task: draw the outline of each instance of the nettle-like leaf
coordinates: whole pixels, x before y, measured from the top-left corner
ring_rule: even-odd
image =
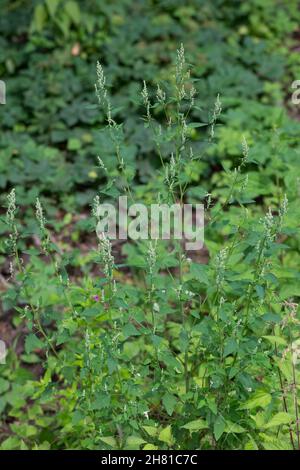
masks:
[[[221,416],[219,416],[214,423],[213,432],[214,432],[214,436],[217,442],[221,437],[222,435],[225,431],[226,427],[226,423],[223,417]]]
[[[164,406],[168,414],[169,415],[171,416],[172,415],[176,405],[177,401],[176,397],[173,395],[169,393],[167,393],[163,396],[162,401]]]

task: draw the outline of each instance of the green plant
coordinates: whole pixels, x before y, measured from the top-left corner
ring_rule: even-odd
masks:
[[[190,176],[205,168],[202,163],[218,145],[218,126],[222,105],[218,95],[207,120],[194,120],[193,109],[197,110],[196,80],[192,78],[182,45],[178,50],[172,78],[166,83],[161,81],[153,94],[145,81],[142,85],[140,105],[145,107],[144,125],[161,164],[147,184],[132,185],[137,171],[130,161],[130,146],[111,99],[102,66],[98,63],[96,93],[108,125],[101,131],[114,150],[115,168],[110,171],[100,157],[98,172],[107,179],[93,205],[93,225],[97,222],[97,206],[104,197],[115,200],[124,193],[134,200],[150,205],[158,201],[166,204],[202,201],[206,208],[205,245],[209,255],[199,263],[199,253],[186,253],[180,241],[130,241],[123,246],[124,263],[115,259],[121,256],[104,234],[88,260],[102,266],[102,276],[93,276],[91,267],[80,280],[70,277],[72,254],[65,253],[49,229],[40,200],[36,201],[36,221],[29,234],[39,234],[34,246],[16,219],[17,207],[14,190],[9,194],[5,223],[9,232],[8,247],[11,257],[11,275],[3,300],[20,314],[16,321],[28,329],[25,342],[25,360],[43,364],[38,379],[21,372],[17,358],[11,353],[2,380],[2,408],[15,420],[10,429],[13,435],[2,441],[2,448],[177,449],[299,449],[298,304],[289,297],[298,297],[300,292],[288,290],[291,277],[300,280],[297,265],[291,259],[299,260],[299,236],[297,223],[288,213],[288,201],[280,181],[276,181],[277,197],[271,197],[272,208],[261,209],[253,199],[253,188],[260,168],[245,137],[241,143],[240,154],[223,162],[223,171],[215,175],[215,184],[205,187],[205,172],[196,179]],[[291,193],[289,206],[295,208],[297,200]],[[296,184],[296,175],[289,175],[290,181]]]

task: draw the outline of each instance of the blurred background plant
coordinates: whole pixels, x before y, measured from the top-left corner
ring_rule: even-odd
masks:
[[[116,115],[124,124],[125,142],[131,139],[127,151],[127,159],[137,172],[137,182],[145,183],[150,179],[154,168],[160,165],[155,146],[145,131],[142,120],[138,117],[141,104],[136,100],[144,79],[150,88],[153,83],[169,79],[172,60],[181,41],[185,44],[189,62],[193,63],[193,74],[200,79],[197,86],[201,101],[201,107],[193,110],[193,117],[207,123],[216,95],[221,93],[223,108],[222,121],[227,124],[218,130],[218,144],[202,162],[196,162],[187,169],[192,180],[199,183],[199,173],[208,179],[213,175],[213,184],[218,187],[222,186],[223,174],[214,170],[221,165],[230,165],[239,153],[240,138],[244,133],[251,145],[253,157],[269,169],[262,175],[257,174],[253,183],[253,197],[271,196],[276,178],[289,178],[284,170],[291,164],[296,164],[295,149],[297,143],[298,123],[290,120],[282,105],[288,101],[291,81],[299,75],[299,59],[296,50],[298,7],[297,1],[280,2],[252,0],[243,3],[232,1],[191,1],[188,5],[178,0],[135,2],[128,0],[115,2],[45,1],[9,1],[1,0],[0,74],[7,82],[8,104],[1,108],[1,164],[0,187],[4,190],[13,185],[25,205],[34,202],[39,193],[43,193],[49,206],[59,207],[68,212],[86,205],[97,189],[99,181],[94,170],[95,158],[101,148],[101,158],[108,169],[112,169],[113,145],[98,129],[105,119],[93,103],[91,92],[94,82],[94,65],[99,58],[109,78],[112,105]],[[200,129],[193,129],[196,150],[201,151]],[[157,109],[154,119],[161,120],[161,111]],[[279,146],[275,142],[281,137],[286,137]]]

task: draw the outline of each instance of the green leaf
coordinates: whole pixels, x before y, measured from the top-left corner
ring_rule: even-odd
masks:
[[[228,420],[226,420],[225,428],[224,432],[227,433],[232,433],[237,434],[247,432],[245,428],[244,428],[238,424],[232,422]]]
[[[258,450],[258,447],[256,443],[253,438],[249,435],[248,434],[249,440],[250,441],[247,441],[244,447],[244,450]]]
[[[208,273],[208,269],[207,265],[202,264],[192,263],[190,267],[190,272],[193,278],[207,285],[209,285]]]
[[[262,390],[257,390],[252,397],[248,400],[242,405],[241,404],[240,409],[246,409],[250,410],[257,407],[265,407],[271,403],[272,397],[270,394]]]
[[[30,354],[32,351],[41,349],[44,347],[44,343],[36,336],[32,333],[26,337],[25,344],[25,348],[26,354]]]
[[[294,280],[290,279],[288,283],[283,286],[282,287],[280,290],[280,297],[284,299],[287,299],[293,297],[300,296],[300,285],[299,280]]]
[[[51,15],[53,18],[55,14],[58,6],[60,2],[60,0],[46,0],[46,5],[50,15]]]
[[[268,429],[272,427],[288,424],[293,420],[293,418],[289,413],[283,412],[278,412],[278,413],[274,415],[267,425],[265,425],[265,428]]]
[[[15,408],[19,408],[23,407],[26,403],[23,391],[24,391],[22,386],[17,384],[13,384],[12,386],[12,390],[9,391],[5,396],[8,403]]]
[[[73,412],[72,419],[72,424],[76,425],[85,418],[85,416],[83,412],[79,410],[77,410]]]
[[[61,30],[65,37],[68,37],[70,30],[70,24],[71,20],[70,19],[67,15],[63,15],[62,17],[55,17],[55,21]]]
[[[127,338],[131,336],[136,336],[140,335],[139,331],[136,328],[132,323],[129,323],[125,325],[122,330],[124,336]]]
[[[97,396],[93,402],[92,401],[91,408],[94,410],[103,410],[104,408],[108,408],[110,403],[110,397],[108,394],[102,393]]]
[[[182,330],[179,335],[179,347],[182,352],[188,351],[187,350],[189,346],[189,337],[187,331],[183,330]]]
[[[68,142],[67,146],[68,150],[73,151],[79,150],[80,149],[82,145],[81,141],[77,138],[70,138],[69,140],[68,138]]]
[[[293,376],[293,367],[292,362],[288,360],[282,361],[281,359],[277,358],[275,360],[278,367],[284,376],[288,381],[291,381]]]
[[[79,24],[80,22],[81,17],[80,10],[77,3],[74,1],[68,1],[65,5],[65,10],[68,15],[75,24]]]
[[[117,370],[118,366],[118,365],[114,358],[112,357],[108,357],[107,360],[107,366],[110,374],[111,374],[115,371]]]
[[[112,436],[107,436],[105,437],[100,437],[100,440],[104,442],[106,444],[114,449],[118,448],[116,439]]]
[[[193,122],[191,123],[189,123],[188,126],[190,128],[196,128],[208,126],[208,124],[207,123]]]
[[[157,436],[158,432],[158,428],[157,428],[153,426],[143,426],[143,428],[147,433],[148,434],[152,437],[153,437]]]
[[[88,319],[91,319],[103,314],[104,310],[103,306],[99,303],[98,302],[95,306],[87,308],[84,309],[81,313],[82,316]]]
[[[199,431],[203,429],[208,429],[208,426],[206,422],[202,419],[198,419],[189,422],[182,426],[180,427],[189,430],[190,432],[191,433]]]
[[[238,348],[238,346],[237,342],[234,338],[230,338],[225,342],[224,351],[224,357],[228,357],[227,356],[237,352]]]
[[[142,444],[146,443],[146,441],[140,437],[138,436],[131,436],[127,438],[127,439],[125,448],[134,450],[139,449]]]
[[[175,396],[168,393],[167,393],[163,396],[162,401],[164,406],[169,416],[171,416],[173,413],[177,400]]]
[[[32,353],[30,354],[22,354],[20,357],[22,361],[23,362],[29,364],[34,364],[40,362],[41,362],[41,358],[36,354]]]
[[[34,23],[35,29],[39,32],[41,32],[46,22],[47,17],[47,13],[45,8],[44,5],[40,4],[39,4],[35,7],[34,14]]]
[[[264,286],[256,285],[255,289],[256,289],[257,294],[260,299],[263,300],[265,296],[265,291],[263,287]]]
[[[222,435],[224,433],[226,424],[225,421],[222,416],[219,416],[216,420],[214,424],[214,434],[216,441],[218,441]]]
[[[278,344],[276,345],[281,345],[285,346],[287,344],[285,339],[279,336],[275,336],[267,335],[268,336],[263,336],[263,338],[270,342],[273,345]]]
[[[10,425],[12,431],[16,434],[22,437],[31,437],[37,434],[38,430],[36,427],[27,423],[14,423]]]
[[[6,380],[1,377],[0,378],[0,394],[1,394],[7,391],[8,390],[10,385],[9,386],[9,381]]]
[[[170,446],[173,444],[173,438],[172,433],[171,426],[169,425],[161,431],[158,437],[159,440],[163,442],[164,442]]]
[[[143,448],[143,450],[157,450],[158,448],[158,447],[152,444],[146,444]]]
[[[291,445],[290,441],[288,437],[282,434],[278,437],[273,435],[271,436],[264,433],[260,433],[259,437],[265,450],[291,450]]]
[[[19,447],[20,441],[18,437],[14,436],[15,437],[10,437],[6,439],[2,442],[0,446],[1,450],[9,450],[18,449]]]

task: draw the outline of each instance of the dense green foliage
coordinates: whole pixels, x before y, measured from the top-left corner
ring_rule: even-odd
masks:
[[[101,2],[5,0],[1,2],[0,77],[7,83],[7,105],[1,106],[0,167],[1,202],[4,208],[0,224],[2,324],[9,325],[7,340],[1,327],[0,336],[10,344],[6,364],[0,366],[1,449],[139,448],[148,449],[299,449],[299,330],[298,307],[300,271],[299,206],[300,187],[299,130],[296,108],[290,105],[291,84],[300,72],[297,44],[298,1],[261,0],[239,1],[178,0]],[[105,200],[114,201],[124,193],[137,203],[203,202],[206,209],[205,249],[196,253],[184,253],[182,243],[132,241],[122,244],[101,240],[97,249],[95,206]],[[94,92],[97,59],[103,64],[98,66],[98,98]],[[101,88],[101,74],[104,69],[106,84]]]

